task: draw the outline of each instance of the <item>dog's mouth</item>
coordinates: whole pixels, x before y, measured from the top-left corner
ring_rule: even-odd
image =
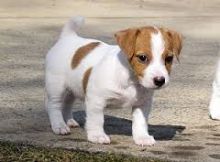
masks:
[[[167,84],[165,84],[161,86],[154,85],[152,86],[144,86],[146,89],[159,90],[164,88],[167,87]]]
[[[164,88],[164,86],[160,86],[162,87],[158,87],[152,88],[155,90],[159,90]]]
[[[155,90],[159,90],[163,88],[163,86],[161,87],[154,86],[156,87],[146,87],[144,88]]]
[[[154,90],[159,90],[163,88],[161,87],[153,87],[155,88],[150,88]]]

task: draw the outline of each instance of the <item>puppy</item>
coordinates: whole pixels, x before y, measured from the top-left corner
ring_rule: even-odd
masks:
[[[116,104],[122,107],[128,107],[132,108],[132,133],[134,141],[137,145],[153,145],[155,141],[153,136],[149,135],[147,121],[149,113],[151,109],[153,93],[155,89],[159,89],[168,85],[169,81],[169,77],[174,56],[178,59],[182,45],[181,37],[177,32],[166,29],[148,26],[144,27],[132,28],[117,32],[115,36],[118,45],[109,45],[99,40],[83,38],[77,35],[76,31],[78,27],[82,25],[83,20],[80,16],[72,19],[65,25],[58,41],[47,54],[46,61],[46,107],[49,117],[52,129],[55,134],[66,134],[70,133],[70,127],[75,127],[79,124],[73,119],[71,111],[72,105],[76,98],[84,100],[86,108],[86,122],[85,126],[88,140],[95,143],[110,143],[110,138],[105,132],[103,127],[104,123],[104,118],[103,109],[109,104],[113,105]]]
[[[212,86],[213,88],[213,90],[210,103],[209,108],[210,117],[215,120],[220,120],[220,59],[218,62],[218,65],[215,78]]]

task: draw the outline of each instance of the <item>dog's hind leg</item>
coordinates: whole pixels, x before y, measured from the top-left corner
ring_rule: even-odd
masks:
[[[74,100],[74,96],[72,92],[71,91],[67,91],[67,93],[65,95],[63,109],[63,116],[66,123],[70,128],[78,127],[79,125],[73,118],[72,111],[72,107]]]
[[[61,76],[55,75],[48,73],[46,75],[46,103],[45,103],[48,114],[53,132],[56,134],[60,134],[63,135],[68,134],[70,133],[70,129],[66,124],[63,117],[62,110],[63,110],[64,96],[66,92],[63,79]]]

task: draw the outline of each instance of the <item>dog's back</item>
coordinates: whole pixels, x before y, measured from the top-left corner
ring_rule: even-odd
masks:
[[[54,82],[63,82],[64,86],[71,89],[76,97],[82,98],[84,95],[83,82],[83,78],[88,70],[92,67],[94,68],[104,57],[111,53],[115,53],[115,50],[119,50],[118,46],[109,45],[99,40],[85,38],[81,37],[76,33],[77,31],[83,23],[83,18],[79,17],[75,17],[70,20],[63,28],[59,39],[55,45],[51,49],[48,53],[46,59],[46,84],[54,84]]]

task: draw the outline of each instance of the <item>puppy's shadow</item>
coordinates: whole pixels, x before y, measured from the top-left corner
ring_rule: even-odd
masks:
[[[132,134],[132,121],[127,119],[115,117],[113,116],[105,115],[105,121],[104,128],[107,134],[112,135],[122,135],[131,136]],[[154,136],[156,140],[171,140],[177,133],[181,133],[185,128],[184,126],[172,125],[149,125],[149,133]],[[79,123],[81,127],[84,127],[85,122],[85,118],[86,116],[84,111],[76,111],[78,112],[74,112],[73,115],[74,119]]]

